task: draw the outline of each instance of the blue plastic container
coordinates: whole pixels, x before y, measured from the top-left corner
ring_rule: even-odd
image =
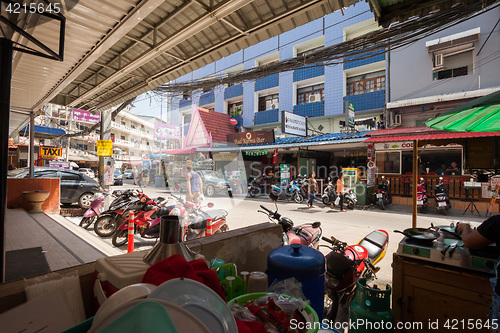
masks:
[[[302,283],[302,291],[309,301],[311,306],[317,312],[320,322],[323,318],[325,278],[325,259],[322,253],[312,248],[303,246],[299,244],[293,244],[289,246],[285,246],[275,249],[268,255],[267,266],[267,270],[269,285],[275,280],[283,280],[294,277]]]

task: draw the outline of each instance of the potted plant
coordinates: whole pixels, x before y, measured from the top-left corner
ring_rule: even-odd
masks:
[[[242,115],[242,108],[238,107],[234,109],[233,113],[231,113],[231,117],[237,120],[238,123],[235,125],[234,126],[235,129],[242,127],[243,120]]]

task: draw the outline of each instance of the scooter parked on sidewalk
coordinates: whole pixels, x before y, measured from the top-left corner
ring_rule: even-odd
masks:
[[[330,177],[328,177],[327,180],[328,182],[323,191],[323,193],[321,197],[323,204],[327,206],[335,202],[336,196],[337,198],[336,191],[336,185],[332,182]]]
[[[247,190],[248,193],[252,198],[262,194],[266,194],[267,196],[267,184],[265,180],[264,176],[262,176],[253,179],[249,182]]]
[[[271,193],[270,196],[271,200],[274,201],[276,207],[276,211],[272,211],[262,205],[259,206],[265,211],[259,210],[257,211],[267,215],[270,220],[282,226],[283,232],[283,236],[282,245],[299,244],[317,249],[318,249],[320,239],[322,234],[321,222],[307,223],[295,227],[292,220],[286,217],[281,216],[278,212],[278,208],[276,203],[277,197]]]
[[[428,207],[428,197],[427,193],[426,184],[423,178],[419,178],[421,179],[417,185],[417,209],[418,209],[420,213],[425,213]]]
[[[124,213],[126,213],[140,209],[142,205],[135,190],[126,190],[111,203],[109,209],[106,211],[102,212],[94,224],[94,230],[97,235],[101,237],[109,237],[114,233],[124,217]]]
[[[382,176],[375,193],[377,203],[382,210],[385,210],[388,204],[389,205],[390,204],[391,200],[388,187],[390,183],[389,181],[385,179],[385,176]]]
[[[437,210],[445,215],[449,214],[448,213],[448,210],[451,209],[451,204],[447,191],[445,187],[445,183],[443,179],[443,177],[439,177],[439,180],[434,189],[435,193],[435,197],[436,205]]]
[[[88,229],[98,218],[101,213],[108,210],[112,201],[116,198],[116,192],[120,191],[114,191],[110,194],[109,190],[101,189],[102,190],[94,195],[94,199],[91,203],[90,208],[85,212],[81,221],[80,222],[79,226],[84,227],[82,228]]]
[[[354,296],[356,287],[356,281],[360,278],[365,277],[367,281],[375,279],[375,274],[380,269],[374,266],[384,258],[388,244],[389,237],[387,232],[383,230],[374,230],[355,245],[348,246],[346,243],[334,238],[321,237],[322,239],[330,244],[330,246],[322,245],[331,249],[330,253],[326,255],[326,260],[325,293],[327,297],[325,297],[324,318],[330,321],[335,321],[339,307],[348,307]]]
[[[271,193],[279,199],[293,200],[297,203],[302,203],[304,199],[304,197],[301,193],[301,189],[300,189],[295,181],[292,181],[291,183],[285,186],[280,187],[276,185],[272,185],[271,188]]]

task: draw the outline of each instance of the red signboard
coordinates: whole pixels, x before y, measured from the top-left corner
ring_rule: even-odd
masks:
[[[227,139],[228,143],[232,143],[236,145],[258,144],[269,143],[274,143],[275,141],[274,134],[274,130],[264,130],[260,131],[247,132],[241,133],[227,134]]]

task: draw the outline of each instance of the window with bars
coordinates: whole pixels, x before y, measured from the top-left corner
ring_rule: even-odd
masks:
[[[259,97],[259,106],[258,111],[263,111],[268,110],[277,109],[279,104],[279,94],[274,94],[270,95]]]
[[[313,102],[322,101],[324,97],[324,84],[318,84],[320,85],[315,85],[307,87],[297,89],[297,104],[307,104],[305,103]]]
[[[361,75],[355,76],[347,79],[346,86],[346,96],[361,94],[383,90],[385,90],[385,71],[378,71],[378,72]]]

